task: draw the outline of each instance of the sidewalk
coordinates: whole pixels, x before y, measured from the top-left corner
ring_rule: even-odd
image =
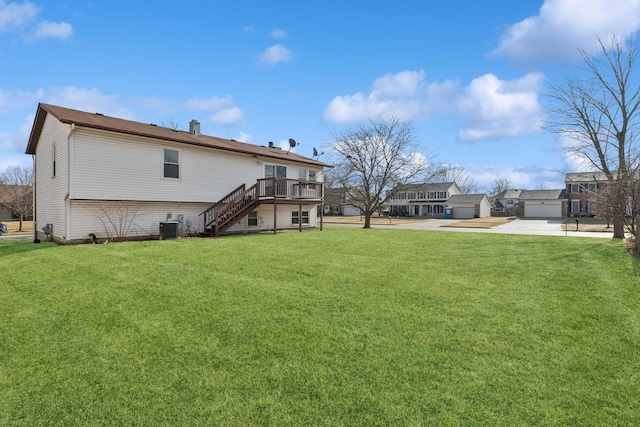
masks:
[[[372,225],[372,228],[386,228],[405,229],[462,232],[537,235],[576,237],[609,238],[613,238],[613,232],[602,232],[568,231],[562,230],[563,219],[526,219],[518,218],[503,224],[488,228],[473,228],[464,226],[464,220],[439,219],[421,219],[413,220],[409,218],[404,218],[400,220],[393,220],[391,224],[386,224],[381,221]],[[323,226],[337,226],[362,227],[362,223],[343,223],[331,221],[332,222],[324,222]],[[460,226],[455,225],[460,222]]]

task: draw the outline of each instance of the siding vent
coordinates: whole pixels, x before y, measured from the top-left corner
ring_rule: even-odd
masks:
[[[189,123],[189,133],[193,135],[200,135],[200,122],[194,119]]]

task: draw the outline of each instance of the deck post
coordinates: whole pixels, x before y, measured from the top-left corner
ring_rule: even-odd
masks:
[[[274,226],[273,231],[275,235],[277,231],[277,200],[278,199],[274,198],[274,222],[273,220]],[[275,186],[274,189],[275,191]]]
[[[302,232],[302,206],[300,203],[299,206],[298,216],[299,222],[299,232]]]

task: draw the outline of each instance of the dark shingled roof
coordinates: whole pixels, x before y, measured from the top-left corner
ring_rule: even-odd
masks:
[[[90,113],[48,104],[39,103],[38,108],[26,150],[26,154],[35,154],[36,148],[47,114],[50,114],[61,122],[67,124],[74,124],[78,126],[162,140],[222,150],[302,163],[317,166],[325,167],[329,165],[300,155],[277,148],[272,148],[204,135],[194,135],[184,131],[107,116],[97,113]]]
[[[565,189],[556,189],[554,190],[522,190],[519,199],[522,200],[548,200],[565,199],[567,198]]]
[[[448,203],[452,204],[457,203],[474,203],[476,204],[481,202],[486,196],[486,194],[461,194],[459,195],[453,195],[448,199]]]

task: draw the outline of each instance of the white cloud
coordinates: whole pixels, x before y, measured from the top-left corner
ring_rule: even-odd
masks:
[[[43,92],[41,89],[33,92],[17,91],[5,91],[0,88],[0,112],[7,112],[21,108],[32,104],[42,98]]]
[[[640,27],[640,0],[545,0],[537,15],[529,17],[507,28],[500,38],[499,46],[490,54],[494,56],[505,57],[519,64],[531,66],[550,61],[565,61],[579,58],[578,49],[583,49],[591,53],[599,47],[595,35],[605,38],[613,33],[623,36],[636,32]]]
[[[30,158],[19,153],[24,153],[31,130],[34,118],[34,114],[29,114],[23,121],[20,127],[17,131],[10,131],[0,132],[0,149],[3,153],[2,158],[0,161],[0,169],[7,166],[31,166],[31,162]]]
[[[557,146],[563,153],[563,160],[568,170],[576,172],[587,172],[596,169],[589,157],[582,153],[581,147],[584,146],[584,143],[571,138],[565,135],[560,135],[557,142]]]
[[[91,89],[79,88],[72,85],[67,87],[52,89],[48,97],[48,102],[54,104],[89,112],[98,112],[110,116],[126,119],[133,119],[135,114],[120,105],[119,95],[108,95],[104,94],[95,88]]]
[[[0,0],[0,32],[19,29],[20,28],[27,28],[28,34],[24,35],[27,40],[35,40],[49,38],[68,39],[73,33],[73,28],[71,24],[64,22],[55,22],[45,21],[34,22],[41,11],[41,8],[28,1],[20,4],[15,2],[7,3],[3,0]]]
[[[254,137],[249,134],[242,132],[235,138],[236,141],[248,143],[253,143]]]
[[[283,39],[288,37],[288,32],[285,30],[279,29],[275,29],[271,32],[270,36],[275,39]]]
[[[543,110],[537,98],[544,78],[540,73],[531,73],[519,79],[509,81],[501,80],[493,74],[488,74],[475,79],[465,88],[461,88],[458,82],[450,81],[427,83],[424,71],[403,71],[396,74],[388,74],[375,81],[371,92],[367,95],[360,93],[335,97],[327,106],[324,112],[324,121],[332,123],[347,124],[362,123],[372,118],[384,116],[396,116],[406,120],[416,121],[423,120],[434,114],[450,114],[460,118],[461,128],[459,132],[460,139],[467,141],[516,136],[539,131],[543,116]]]
[[[230,126],[239,124],[245,121],[245,117],[243,112],[240,108],[236,107],[229,108],[223,109],[209,116],[206,121],[211,124],[216,125]]]
[[[209,98],[192,98],[188,100],[184,103],[184,107],[191,110],[209,112],[218,110],[229,107],[233,105],[233,98],[230,96],[221,97],[213,96]]]
[[[276,44],[269,47],[263,52],[259,56],[259,62],[264,65],[269,66],[274,66],[281,62],[287,62],[291,59],[292,55],[291,51],[284,46],[280,44]]]
[[[28,1],[20,4],[13,2],[7,4],[4,0],[0,0],[0,31],[6,31],[10,29],[16,28],[26,24],[36,17],[40,10],[40,8]]]
[[[564,187],[562,174],[553,168],[532,166],[486,166],[475,164],[469,164],[463,166],[465,170],[469,175],[478,185],[482,192],[489,192],[497,179],[508,179],[511,183],[510,188],[517,189],[534,189],[543,186],[550,189],[559,189]]]
[[[73,33],[73,29],[71,25],[65,22],[58,22],[60,23],[45,21],[41,21],[36,27],[34,32],[30,38],[35,39],[51,38],[66,39],[70,37]]]
[[[538,100],[539,90],[544,77],[538,73],[531,73],[519,79],[508,81],[501,80],[491,73],[474,79],[457,102],[457,107],[462,116],[462,127],[459,131],[460,139],[469,141],[505,137],[512,137],[528,133],[539,131],[544,117],[543,110]]]
[[[446,112],[449,105],[447,99],[457,92],[458,83],[448,80],[441,83],[434,83],[428,84],[425,79],[425,72],[421,71],[404,71],[394,74],[388,74],[375,80],[372,90],[368,95],[361,93],[335,97],[327,106],[324,113],[324,120],[331,123],[339,123],[343,124],[364,122],[371,118],[382,116],[397,116],[406,120],[420,120],[424,119],[434,112]]]
[[[186,109],[201,112],[209,113],[209,116],[205,120],[208,124],[229,126],[239,124],[245,121],[245,116],[243,110],[234,105],[234,99],[230,96],[221,97],[213,96],[209,98],[193,98],[186,101],[183,106]]]

